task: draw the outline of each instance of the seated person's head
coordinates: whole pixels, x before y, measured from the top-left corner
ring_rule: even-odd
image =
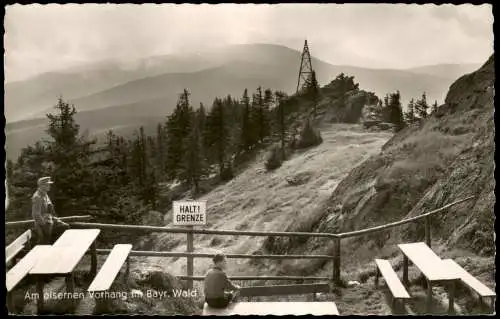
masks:
[[[224,254],[220,253],[218,253],[213,257],[213,261],[215,265],[216,266],[222,269],[225,269],[226,267],[226,258]]]

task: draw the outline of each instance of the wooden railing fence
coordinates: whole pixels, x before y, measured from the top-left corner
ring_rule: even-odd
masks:
[[[190,288],[194,281],[204,280],[202,276],[194,276],[194,258],[212,258],[215,254],[201,253],[194,253],[194,234],[232,235],[245,236],[259,236],[306,237],[318,237],[329,238],[335,242],[333,255],[292,255],[226,254],[227,258],[272,259],[331,259],[333,262],[332,277],[290,276],[237,276],[229,278],[239,280],[333,280],[337,285],[340,281],[341,259],[341,239],[365,235],[385,230],[405,224],[425,220],[425,242],[431,247],[431,219],[433,215],[440,213],[451,207],[469,200],[476,196],[469,197],[453,202],[430,212],[395,222],[361,230],[337,234],[325,233],[293,232],[272,232],[201,229],[197,229],[192,226],[185,228],[174,228],[154,226],[125,225],[81,222],[77,220],[88,220],[92,216],[79,216],[61,217],[66,221],[71,221],[72,227],[83,228],[96,228],[112,230],[129,231],[163,232],[168,233],[182,233],[187,234],[187,252],[147,251],[132,251],[131,256],[170,257],[182,257],[187,258],[187,276],[177,276],[187,281]],[[33,225],[33,220],[6,222],[6,227]],[[98,254],[108,254],[111,249],[98,249]]]

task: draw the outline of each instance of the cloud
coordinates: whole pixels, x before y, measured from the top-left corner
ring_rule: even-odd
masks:
[[[333,64],[348,64],[377,67],[409,67],[417,65],[447,62],[483,62],[493,51],[493,38],[491,5],[459,5],[349,4],[295,4],[261,5],[244,4],[202,5],[187,4],[183,5],[165,4],[119,5],[113,4],[17,5],[6,6],[4,47],[6,79],[22,78],[38,73],[83,63],[113,58],[134,58],[187,51],[202,51],[211,47],[236,43],[276,43],[300,50],[305,37],[309,40],[312,54]]]
[[[470,4],[455,6],[448,4],[449,5],[435,6],[432,11],[434,16],[441,19],[447,23],[451,23],[460,28],[462,32],[463,32],[471,37],[477,37],[490,38],[488,31],[492,31],[493,17],[491,6],[478,6]]]

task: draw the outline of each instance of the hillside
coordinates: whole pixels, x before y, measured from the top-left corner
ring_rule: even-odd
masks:
[[[476,195],[475,200],[455,206],[432,220],[433,247],[442,258],[453,258],[488,286],[494,287],[494,206],[494,126],[492,117],[494,89],[494,62],[492,58],[477,71],[462,77],[453,83],[442,106],[437,113],[420,126],[406,128],[397,134],[366,132],[358,125],[322,123],[321,129],[324,141],[321,145],[296,154],[281,167],[272,173],[266,173],[263,168],[264,157],[260,158],[239,176],[202,197],[208,204],[208,228],[273,231],[340,232],[366,228],[421,214],[467,196]],[[336,298],[339,310],[344,314],[391,314],[382,290],[373,290],[373,258],[390,258],[400,269],[402,262],[395,245],[402,242],[422,240],[422,227],[412,224],[395,230],[342,241],[342,280],[359,280],[360,285],[350,288],[340,287]],[[222,250],[229,253],[332,254],[333,243],[318,239],[304,240],[286,240],[279,238],[195,235],[195,251],[207,253]],[[330,276],[332,263],[328,261],[251,261],[236,259],[230,261],[230,274],[235,275],[310,275]],[[175,251],[185,251],[185,235],[152,234],[144,237],[136,249]],[[136,261],[135,266],[147,269],[167,269],[173,274],[185,274],[186,259],[146,258]],[[462,315],[481,312],[468,290],[461,289],[456,300],[456,311]],[[407,310],[413,313],[425,313],[424,291],[417,285],[411,288],[416,299]],[[446,313],[446,295],[440,287],[434,297],[435,308],[438,313]],[[195,259],[195,275],[202,275],[210,265],[209,258]],[[410,280],[419,282],[417,269],[410,267]],[[164,215],[165,225],[171,225],[171,211]],[[300,182],[293,186],[286,181],[291,177]]]
[[[254,162],[240,174],[228,183],[218,187],[198,200],[207,200],[207,228],[216,229],[226,229],[270,231],[280,231],[297,224],[297,220],[304,220],[300,226],[305,230],[315,223],[314,211],[325,203],[332,192],[351,169],[369,157],[379,152],[381,147],[392,136],[390,132],[368,133],[363,131],[361,125],[335,124],[326,124],[321,129],[324,142],[316,147],[300,152],[284,163],[282,167],[272,172],[266,172],[264,166],[265,154],[261,153]],[[222,250],[233,253],[252,253],[260,250],[266,237],[251,237],[195,235],[195,252],[203,252],[207,253]],[[185,235],[159,233],[144,237],[137,249],[164,251],[185,251]],[[173,274],[185,274],[185,259],[155,258],[136,260],[136,267],[147,269],[168,269]],[[237,275],[249,275],[260,270],[249,268],[247,259],[231,260],[231,273]],[[210,265],[210,258],[195,259],[195,275],[203,275]],[[164,225],[172,226],[172,210],[164,215]],[[286,181],[292,178],[301,181],[296,185],[291,185]]]
[[[245,88],[253,90],[259,86],[295,93],[300,52],[283,46],[266,44],[228,46],[183,56],[173,55],[150,57],[135,61],[105,61],[66,70],[44,74],[28,80],[5,84],[5,114],[7,123],[6,130],[6,145],[8,158],[15,159],[22,148],[37,141],[44,133],[41,119],[25,121],[33,117],[42,119],[52,108],[60,95],[74,105],[79,113],[78,120],[82,130],[98,136],[110,129],[120,128],[120,133],[130,135],[138,126],[161,122],[175,106],[179,93],[186,87],[190,91],[192,104],[196,106],[201,102],[210,106],[215,97],[230,94],[239,98]],[[428,67],[412,70],[369,69],[350,66],[335,65],[313,58],[312,64],[317,73],[319,84],[324,85],[341,73],[355,76],[355,80],[365,89],[374,92],[380,97],[400,89],[404,105],[411,97],[419,97],[425,90],[429,101],[442,101],[445,93],[457,73],[465,72],[470,66],[453,65],[442,68],[432,68]],[[22,119],[26,120],[17,123],[11,123]],[[10,129],[14,124],[16,130]],[[93,112],[84,115],[88,110]]]
[[[311,213],[319,216],[317,223],[305,231],[338,233],[371,227],[421,214],[474,194],[476,199],[451,208],[446,212],[433,217],[431,227],[434,246],[441,256],[457,258],[458,262],[490,287],[495,287],[494,275],[495,271],[494,208],[495,201],[494,188],[494,130],[493,114],[494,106],[494,61],[492,56],[480,69],[473,73],[460,78],[451,86],[445,101],[436,114],[419,127],[406,128],[391,138],[383,147],[381,152],[371,157],[353,170],[341,181],[325,204]],[[375,273],[372,265],[368,267],[375,257],[396,258],[395,262],[400,265],[401,259],[395,244],[423,239],[423,225],[411,224],[396,229],[343,241],[342,256],[350,256],[344,262],[343,276],[348,280],[354,279],[372,285],[366,280]],[[268,240],[264,246],[269,252],[293,254],[325,252],[324,241],[312,239],[304,242],[290,242],[286,240]],[[471,298],[464,289],[460,296],[459,313],[472,313],[479,310],[470,302]],[[311,273],[325,273],[324,264],[318,263],[300,264]],[[346,305],[354,314],[368,306],[357,296],[356,307]],[[305,230],[301,227],[292,226],[287,231]],[[363,284],[359,290],[366,292]],[[440,303],[440,296],[435,302]]]
[[[494,78],[494,62],[492,58],[475,73],[461,77],[451,87],[447,95],[445,104],[441,106],[437,114],[429,119],[420,127],[408,127],[396,135],[384,146],[381,153],[374,156],[356,168],[341,182],[324,207],[324,216],[314,231],[340,232],[354,230],[424,213],[464,197],[473,195],[478,196],[473,201],[453,208],[433,220],[433,227],[440,230],[434,234],[435,238],[446,242],[449,247],[469,249],[480,255],[493,255],[495,250],[493,236],[494,215],[492,213],[495,200],[494,191],[494,124],[493,120]],[[410,227],[401,235],[405,237],[414,235],[417,230]]]

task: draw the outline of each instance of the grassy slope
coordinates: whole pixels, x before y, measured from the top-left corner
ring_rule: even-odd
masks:
[[[381,146],[391,137],[392,133],[368,133],[363,131],[360,125],[326,124],[321,130],[324,141],[321,145],[296,154],[275,172],[267,173],[264,169],[265,154],[261,154],[253,164],[233,180],[217,188],[201,198],[208,203],[208,228],[269,231],[284,231],[302,219],[301,229],[310,228],[319,218],[313,213],[325,203],[336,186],[354,166],[380,151]],[[221,250],[230,253],[253,253],[262,249],[264,237],[251,237],[195,235],[195,251],[208,253]],[[168,251],[185,251],[185,235],[153,234],[144,239],[143,245],[139,245],[137,249]],[[152,258],[135,259],[133,267],[146,269],[167,270],[173,274],[186,274],[186,259]],[[255,263],[242,259],[230,260],[230,271],[232,275],[263,275],[275,272],[276,264]],[[203,275],[210,266],[211,262],[209,258],[195,259],[195,275]],[[298,176],[303,180],[303,184],[298,186],[290,186],[286,178]],[[165,215],[165,225],[171,225],[171,211]]]

